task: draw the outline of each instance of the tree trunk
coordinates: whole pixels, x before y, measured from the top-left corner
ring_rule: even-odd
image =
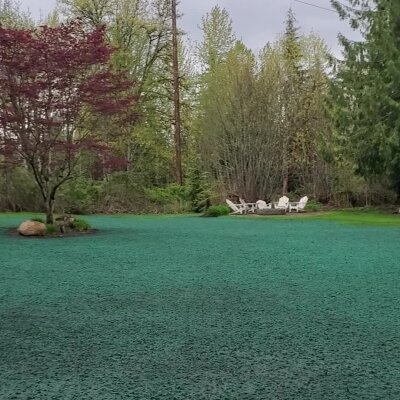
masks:
[[[54,224],[55,221],[54,216],[54,198],[53,198],[50,196],[49,198],[45,200],[46,214],[46,223],[49,224]]]
[[[288,166],[286,161],[284,161],[283,171],[282,184],[282,195],[286,195],[288,192],[288,187],[289,175]]]
[[[288,135],[289,129],[286,129],[284,133],[285,137],[284,135],[283,143],[282,156],[283,154],[282,161],[282,195],[286,195],[288,193],[289,177],[289,156],[290,158],[289,149],[289,137]]]
[[[177,9],[176,0],[172,0],[172,28],[173,68],[174,103],[174,108],[175,152],[175,156],[176,180],[179,185],[183,185],[183,178],[181,154],[182,150],[181,139],[181,126],[180,103],[180,88],[179,65],[178,55],[177,22]]]
[[[400,205],[400,180],[398,180],[395,185],[396,197],[396,205]]]

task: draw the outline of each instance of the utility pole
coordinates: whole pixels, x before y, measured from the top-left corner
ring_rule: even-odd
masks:
[[[172,33],[173,69],[174,111],[174,124],[175,146],[175,158],[176,180],[179,185],[183,185],[182,160],[182,140],[181,133],[180,92],[180,77],[179,70],[178,47],[177,15],[177,0],[172,0]]]

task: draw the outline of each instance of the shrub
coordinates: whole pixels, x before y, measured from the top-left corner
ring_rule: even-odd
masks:
[[[42,198],[29,171],[24,167],[8,167],[8,163],[6,169],[1,168],[2,161],[0,155],[0,209],[4,211],[10,211],[15,212],[22,211],[26,211],[30,212],[35,211],[41,211],[42,203]]]
[[[209,207],[210,199],[212,192],[207,173],[201,172],[200,168],[193,168],[190,172],[189,176],[187,180],[187,193],[188,199],[191,204],[191,211],[198,213],[205,211]]]
[[[78,231],[85,231],[90,229],[91,228],[90,224],[86,221],[82,219],[78,218],[80,219],[75,219],[71,224],[73,229],[77,230]]]
[[[49,235],[54,235],[54,234],[59,232],[60,230],[60,228],[56,225],[51,224],[47,224],[46,227],[46,234]]]
[[[57,225],[51,224],[46,224],[46,233],[47,235],[51,235],[57,233],[59,231],[59,227]]]
[[[309,200],[306,205],[305,210],[306,211],[316,212],[321,210],[322,206],[323,205],[319,202],[315,200]]]
[[[36,222],[45,223],[44,219],[39,217],[33,217],[35,218],[31,218],[30,220]]]
[[[230,212],[229,207],[228,207],[225,205],[217,205],[209,207],[205,212],[204,215],[210,217],[216,217],[228,215]]]
[[[97,194],[95,202],[92,209],[97,212],[106,213],[137,212],[141,212],[146,211],[146,204],[147,206],[144,185],[132,172],[116,172],[111,174],[105,179],[98,183]]]
[[[147,199],[155,205],[161,208],[162,212],[169,213],[178,213],[182,212],[189,211],[191,207],[187,187],[175,184],[171,184],[165,187],[158,187],[146,189],[145,191]]]
[[[61,187],[57,200],[57,208],[64,213],[71,214],[86,214],[92,212],[93,206],[98,195],[98,186],[95,181],[85,177],[80,177],[78,178],[66,183],[66,185]]]

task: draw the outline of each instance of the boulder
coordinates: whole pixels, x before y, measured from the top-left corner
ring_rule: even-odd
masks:
[[[20,235],[27,236],[44,236],[46,232],[46,225],[43,223],[35,221],[27,220],[29,221],[25,221],[19,226],[18,231]]]

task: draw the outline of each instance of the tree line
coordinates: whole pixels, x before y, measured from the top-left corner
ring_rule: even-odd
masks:
[[[0,138],[0,210],[41,210],[52,206],[58,211],[77,213],[98,212],[160,212],[199,211],[228,197],[242,197],[249,201],[274,199],[285,193],[294,199],[305,194],[321,203],[339,206],[391,203],[398,201],[400,190],[399,124],[400,118],[398,85],[400,81],[399,48],[400,6],[392,0],[332,2],[340,17],[362,32],[363,41],[352,42],[341,36],[343,59],[335,59],[317,34],[302,34],[293,12],[289,10],[280,35],[258,52],[248,48],[235,34],[230,16],[226,10],[217,6],[202,18],[203,39],[195,44],[182,31],[178,38],[178,54],[173,58],[173,0],[62,0],[58,8],[38,24],[10,0],[0,0],[0,63],[0,99],[2,103]],[[59,78],[46,78],[51,84],[46,88],[43,72],[11,76],[19,84],[17,92],[10,91],[7,66],[28,64],[39,37],[45,33],[56,32],[49,56],[80,60],[93,51],[84,51],[89,37],[101,33],[97,43],[104,57],[76,72],[64,71],[64,86],[54,87]],[[19,119],[19,128],[41,145],[24,155],[21,139],[15,146],[16,115]],[[71,54],[63,53],[70,27],[75,24],[82,40],[81,46],[70,45]],[[180,91],[180,133],[177,153],[176,119],[177,83]],[[10,55],[10,33],[16,46],[25,45],[18,58]],[[60,92],[76,93],[79,86],[82,96],[68,102]],[[40,102],[53,105],[50,114],[42,120],[37,116],[46,114]],[[182,176],[177,178],[177,156],[181,156]],[[37,93],[28,101],[27,88],[34,88]],[[19,93],[18,104],[13,108],[12,93]],[[49,59],[41,57],[44,70],[49,67]],[[172,66],[179,60],[179,75]],[[51,196],[53,187],[57,187],[57,196]],[[61,116],[69,118],[69,126]]]

